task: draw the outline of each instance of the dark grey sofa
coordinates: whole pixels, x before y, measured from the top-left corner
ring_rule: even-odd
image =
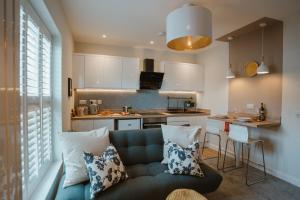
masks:
[[[126,170],[129,176],[127,180],[114,186],[99,194],[95,199],[112,200],[154,200],[161,200],[166,199],[167,195],[174,190],[180,188],[186,188],[195,190],[203,194],[212,192],[216,190],[222,181],[222,178],[215,170],[204,164],[200,165],[205,174],[203,178],[193,176],[173,175],[163,172],[167,169],[167,165],[163,165],[160,163],[163,158],[163,141],[161,129],[145,129],[147,130],[131,131],[116,131],[110,133],[110,142],[116,147],[121,158],[126,167]],[[57,200],[80,200],[89,199],[90,195],[89,190],[90,186],[89,182],[79,184],[65,188],[62,187],[64,179],[64,175],[61,179],[56,197]]]

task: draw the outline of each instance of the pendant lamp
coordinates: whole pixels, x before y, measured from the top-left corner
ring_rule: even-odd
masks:
[[[235,78],[235,75],[232,71],[232,69],[230,61],[228,62],[230,63],[228,69],[227,68],[226,78],[229,79]],[[228,37],[229,47],[229,51],[230,49],[230,43],[233,38],[234,37]],[[229,54],[230,56],[230,53]]]
[[[262,29],[261,46],[262,59],[260,64],[257,70],[257,74],[267,74],[269,73],[269,69],[267,65],[264,64],[264,27],[268,24],[264,23],[261,23],[260,26]]]
[[[181,51],[190,50],[194,50],[206,47],[212,42],[212,14],[208,9],[198,5],[190,4],[185,4],[184,6],[173,11],[167,16],[166,23],[166,40],[167,46],[171,49]]]

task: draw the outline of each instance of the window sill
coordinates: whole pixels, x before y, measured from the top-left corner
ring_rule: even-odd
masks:
[[[58,179],[61,171],[62,169],[62,161],[56,161],[58,162],[53,162],[49,167],[46,174],[45,175],[40,182],[39,186],[35,189],[31,197],[32,200],[36,200],[47,199],[52,196],[51,192],[54,192],[55,190],[54,185]]]

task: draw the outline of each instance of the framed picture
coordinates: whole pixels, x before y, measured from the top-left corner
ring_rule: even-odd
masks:
[[[71,97],[72,95],[72,79],[70,78],[68,78],[68,96]]]

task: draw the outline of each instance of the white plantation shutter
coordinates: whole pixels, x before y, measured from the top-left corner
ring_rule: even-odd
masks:
[[[22,162],[23,186],[23,190],[26,196],[29,197],[46,171],[52,159],[52,98],[51,83],[52,79],[51,60],[51,54],[52,46],[51,37],[48,31],[29,4],[25,3],[21,6],[20,15],[20,89],[22,100],[21,128],[22,142]]]

